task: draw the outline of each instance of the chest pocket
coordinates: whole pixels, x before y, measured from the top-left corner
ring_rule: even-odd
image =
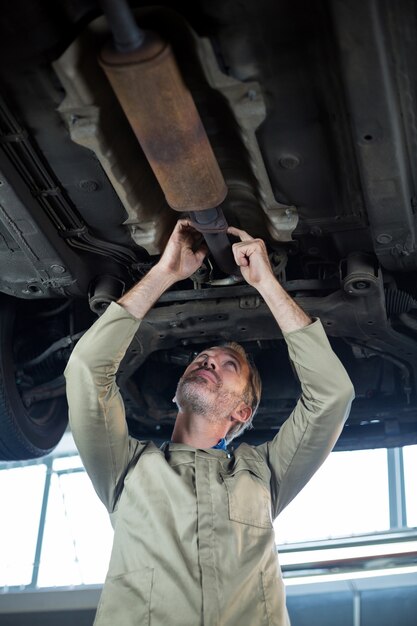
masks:
[[[260,528],[272,529],[271,503],[271,498],[269,488],[265,485],[266,480],[261,469],[256,462],[249,459],[242,458],[238,458],[235,465],[231,471],[220,473],[227,492],[229,512],[229,516],[230,520]]]

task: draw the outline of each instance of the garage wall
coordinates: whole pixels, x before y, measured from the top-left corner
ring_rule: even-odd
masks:
[[[357,597],[359,610],[355,618],[354,595],[348,592],[324,594],[308,594],[304,596],[288,597],[287,604],[292,626],[417,626],[417,586],[411,586],[398,589],[385,589],[361,592]]]
[[[65,612],[61,611],[57,611],[33,613],[13,614],[0,615],[0,622],[1,626],[75,626],[92,626],[94,620],[95,610],[90,610],[78,611],[74,610]]]
[[[405,589],[392,589],[387,597],[383,592],[370,591],[363,594],[363,623],[369,624],[369,626],[388,624],[403,626],[417,626],[417,587]]]
[[[287,603],[292,626],[417,626],[417,583],[404,586],[383,587],[379,589],[347,591],[320,592],[306,588],[288,589]],[[94,605],[98,597],[98,592],[90,593],[76,590],[64,592],[41,592],[42,601],[34,612],[29,610],[28,598],[24,600],[23,594],[14,594],[14,600],[9,596],[7,605],[3,602],[4,598],[0,597],[0,626],[70,626],[93,626],[95,611]],[[64,610],[54,610],[57,600],[68,607]],[[52,604],[48,611],[48,598]],[[3,612],[9,604],[9,612]],[[86,608],[77,609],[81,604]],[[240,626],[257,626],[243,624]]]

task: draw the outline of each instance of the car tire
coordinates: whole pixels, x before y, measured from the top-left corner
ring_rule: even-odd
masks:
[[[64,397],[52,398],[36,403],[33,409],[27,409],[23,403],[16,383],[13,350],[13,341],[16,312],[16,302],[11,298],[1,296],[0,301],[0,459],[8,461],[29,459],[39,457],[51,452],[60,440],[66,428],[68,422],[66,401]]]

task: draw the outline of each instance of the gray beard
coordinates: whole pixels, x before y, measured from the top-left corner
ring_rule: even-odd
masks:
[[[175,397],[178,408],[184,412],[194,413],[201,415],[214,423],[222,421],[231,414],[242,398],[235,393],[222,391],[221,385],[212,391],[206,388],[207,383],[204,379],[198,378],[185,379],[181,378],[178,384]]]

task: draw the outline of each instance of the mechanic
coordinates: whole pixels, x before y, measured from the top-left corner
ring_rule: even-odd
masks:
[[[128,436],[123,403],[115,379],[118,366],[146,314],[166,289],[199,269],[207,250],[197,242],[199,236],[187,220],[179,220],[158,263],[140,282],[109,308],[76,345],[66,370],[71,427],[81,458],[98,494],[110,513],[115,533],[109,569],[96,616],[96,626],[132,625],[175,626],[257,626],[263,624],[281,626],[289,624],[283,583],[276,553],[273,520],[303,487],[331,451],[341,431],[353,398],[353,387],[341,363],[332,350],[319,320],[312,321],[286,293],[272,272],[264,242],[230,226],[228,232],[241,240],[233,246],[233,254],[245,280],[258,290],[281,329],[302,387],[302,395],[293,412],[272,440],[256,447],[243,443],[232,453],[224,445],[248,426],[259,401],[260,383],[258,374],[237,344],[207,349],[189,365],[178,384],[175,400],[179,409],[171,441],[159,448],[152,442],[138,441]],[[299,523],[308,525],[308,517]]]

